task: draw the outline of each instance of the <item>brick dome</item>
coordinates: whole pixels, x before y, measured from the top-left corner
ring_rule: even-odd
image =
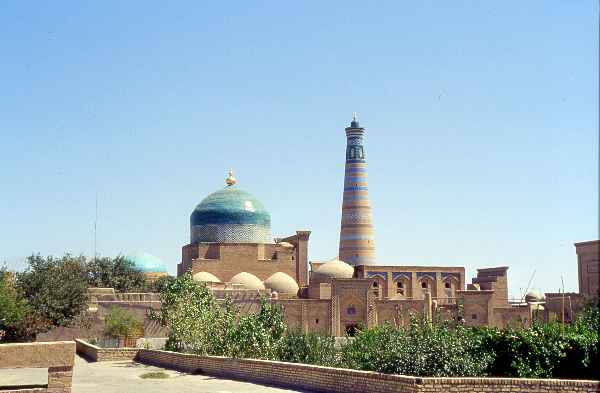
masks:
[[[281,272],[276,272],[264,281],[264,286],[269,289],[278,293],[293,294],[297,294],[299,288],[297,283],[292,277],[285,273]]]
[[[352,278],[354,273],[354,268],[347,263],[336,259],[330,261],[323,264],[316,269],[313,274],[322,278]]]
[[[221,283],[221,280],[214,275],[210,273],[204,271],[194,274],[193,277],[194,281],[200,282]]]
[[[245,289],[249,289],[264,290],[265,287],[259,278],[252,274],[245,272],[240,272],[231,278],[230,282],[233,284],[243,285]]]

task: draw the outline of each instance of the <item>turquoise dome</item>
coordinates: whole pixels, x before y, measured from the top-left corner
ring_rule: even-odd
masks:
[[[198,204],[190,216],[191,243],[206,242],[233,243],[271,243],[271,220],[270,215],[261,202],[253,196],[231,184],[225,188],[209,195]]]
[[[125,259],[131,262],[135,267],[137,269],[145,273],[166,273],[167,269],[164,263],[158,258],[150,254],[143,252],[136,252],[126,256]]]

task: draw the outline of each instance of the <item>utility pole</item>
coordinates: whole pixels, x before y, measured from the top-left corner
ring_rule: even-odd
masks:
[[[98,211],[98,193],[96,190],[95,206],[95,210],[94,231],[94,254],[93,258],[94,262],[96,262],[97,254],[97,231]]]
[[[561,328],[561,334],[565,333],[564,332],[565,316],[565,299],[564,282],[562,274],[561,276],[561,281],[562,289],[561,294],[562,292],[562,296],[561,298],[562,302],[561,323],[562,321]]]

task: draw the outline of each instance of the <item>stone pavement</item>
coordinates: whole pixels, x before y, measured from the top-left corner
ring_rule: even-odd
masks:
[[[128,361],[100,362],[89,362],[76,355],[73,376],[73,382],[72,393],[163,393],[167,392],[180,393],[291,393],[300,391],[272,387],[246,382],[225,379],[203,375],[193,375]],[[0,385],[26,384],[47,384],[47,369],[22,369],[20,370],[0,370]],[[169,379],[145,379],[139,378],[143,373],[162,371],[169,375]]]
[[[90,363],[76,355],[73,377],[73,386],[72,393],[135,393],[139,392],[148,393],[163,393],[167,392],[180,393],[202,393],[206,392],[219,393],[291,393],[299,391],[271,387],[245,382],[218,378],[204,375],[193,375],[128,361],[102,362]],[[155,372],[163,371],[171,377],[167,379],[141,379],[140,375],[149,372]]]

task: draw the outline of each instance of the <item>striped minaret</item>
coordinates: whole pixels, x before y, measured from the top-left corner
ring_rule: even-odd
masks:
[[[354,112],[351,125],[345,129],[347,140],[345,174],[339,252],[339,259],[354,266],[361,265],[375,265],[374,231],[372,221],[372,216],[368,193],[367,165],[365,160],[364,147],[364,128],[360,127]]]

